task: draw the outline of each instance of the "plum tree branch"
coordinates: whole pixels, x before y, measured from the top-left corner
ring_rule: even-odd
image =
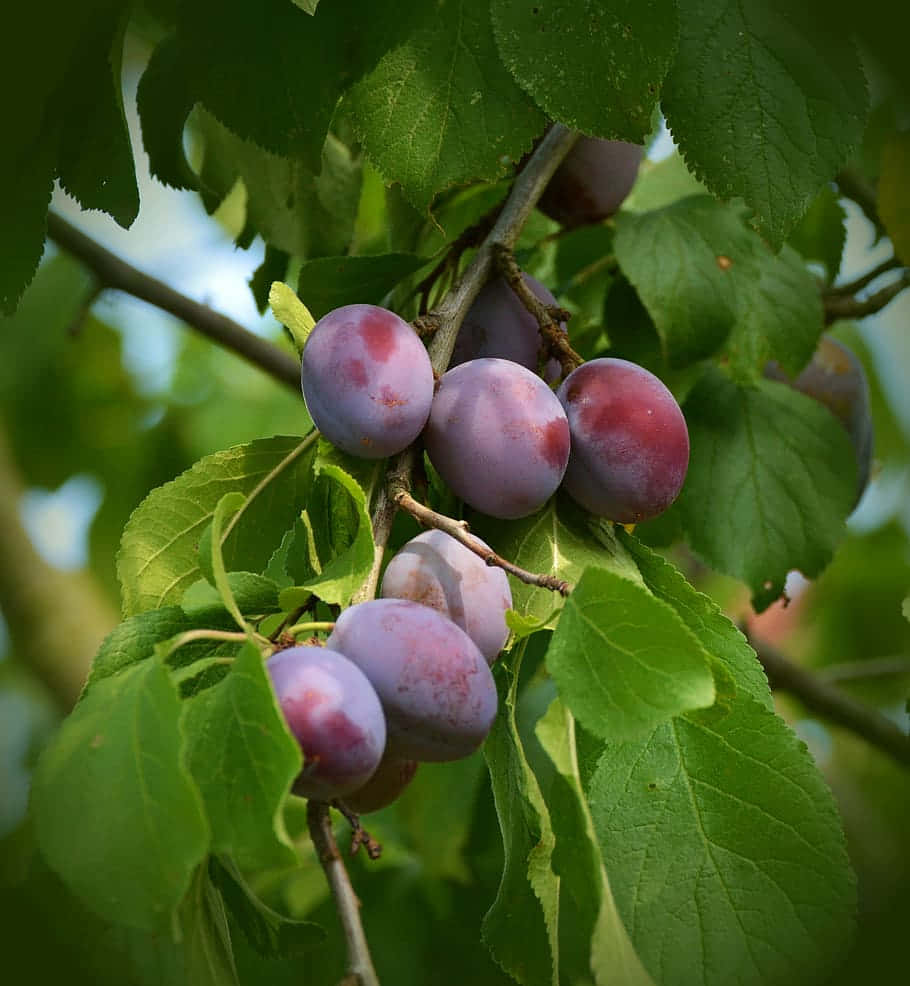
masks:
[[[756,652],[767,674],[772,688],[790,693],[801,701],[807,709],[834,723],[851,731],[904,765],[910,765],[910,735],[904,732],[893,722],[866,704],[857,701],[821,677],[790,660],[768,643],[750,634],[748,640]]]
[[[891,270],[903,268],[903,264],[897,257],[892,256],[865,274],[845,283],[828,288],[825,293],[828,296],[847,296],[854,295],[879,277]]]
[[[425,319],[432,319],[436,327],[436,332],[428,348],[434,370],[443,373],[450,360],[458,330],[468,310],[493,269],[493,244],[501,244],[511,249],[553,173],[578,138],[578,133],[556,123],[549,131],[516,178],[495,224],[481,244],[471,262],[460,279]]]
[[[830,324],[840,319],[861,318],[881,311],[905,289],[910,286],[910,271],[905,271],[902,276],[889,285],[881,289],[862,301],[853,296],[827,295],[824,300],[825,323]]]
[[[307,804],[307,818],[310,835],[319,860],[331,889],[342,926],[348,951],[348,974],[342,982],[347,986],[380,986],[373,964],[360,917],[360,903],[354,891],[340,854],[332,831],[329,806],[325,803],[310,799]]]
[[[298,393],[300,388],[300,370],[298,361],[273,344],[251,332],[232,319],[178,292],[165,283],[137,269],[78,229],[59,215],[51,212],[48,216],[48,234],[51,239],[91,270],[103,288],[123,291],[175,316],[196,331],[241,357]]]

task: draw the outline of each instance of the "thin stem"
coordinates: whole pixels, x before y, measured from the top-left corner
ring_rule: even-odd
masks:
[[[232,515],[221,536],[221,545],[225,544],[228,537],[253,501],[268,487],[270,483],[303,454],[319,438],[320,434],[315,428],[304,437],[300,443],[269,471],[247,496],[241,507]]]
[[[902,656],[885,657],[828,665],[817,672],[819,677],[830,683],[867,680],[874,678],[890,676],[910,675],[910,658]]]
[[[95,275],[103,287],[123,291],[170,313],[203,335],[237,354],[298,393],[300,388],[300,367],[298,361],[275,345],[256,335],[226,316],[181,294],[163,282],[142,272],[102,246],[59,215],[52,212],[48,214],[48,235],[61,247],[84,263]]]
[[[865,274],[849,282],[830,287],[825,292],[827,296],[845,296],[854,295],[886,272],[903,267],[902,263],[893,255]]]
[[[493,244],[494,260],[499,271],[503,275],[522,304],[536,319],[548,352],[557,358],[566,375],[585,361],[570,345],[566,333],[560,330],[556,319],[565,320],[570,314],[560,309],[556,310],[540,301],[527,285],[511,250],[502,244]]]
[[[902,764],[910,765],[910,737],[893,722],[868,705],[855,700],[816,674],[794,663],[766,642],[750,635],[749,640],[766,671],[772,688],[785,691],[797,697],[809,710],[858,735]]]
[[[481,543],[469,533],[467,522],[455,520],[432,510],[416,501],[406,489],[399,489],[392,492],[392,497],[398,505],[426,526],[441,530],[460,542],[485,561],[487,565],[498,567],[527,584],[556,591],[566,597],[571,589],[569,583],[552,575],[530,572],[512,563]]]
[[[308,631],[314,632],[321,631],[333,631],[335,627],[335,623],[330,621],[313,621],[309,622],[303,622],[293,625],[283,632],[293,636]]]
[[[910,270],[891,284],[883,288],[861,301],[852,296],[844,297],[827,295],[824,299],[825,323],[830,324],[840,319],[862,318],[878,312],[884,308],[906,288],[910,286]]]
[[[239,631],[222,631],[211,629],[196,629],[181,633],[171,639],[168,644],[165,656],[168,656],[187,644],[201,640],[246,642],[252,638],[250,633]],[[260,646],[271,647],[271,642],[258,633],[254,633],[253,637]]]
[[[374,968],[360,917],[360,906],[337,846],[331,826],[329,806],[323,802],[309,800],[307,806],[307,817],[310,836],[332,892],[346,940],[348,957],[348,978],[344,981],[359,986],[379,986],[379,981]]]

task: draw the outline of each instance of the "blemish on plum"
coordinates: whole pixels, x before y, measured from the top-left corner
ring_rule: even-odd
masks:
[[[408,400],[403,398],[390,387],[386,385],[382,389],[379,397],[373,397],[373,399],[387,407],[392,408],[408,405]]]
[[[362,388],[366,386],[368,381],[368,376],[363,361],[355,358],[351,358],[344,361],[342,365],[342,375],[345,380],[353,384],[357,387]]]
[[[397,330],[398,322],[385,311],[371,311],[363,317],[358,326],[358,331],[371,358],[380,363],[386,363],[391,359],[398,347]]]
[[[543,456],[548,465],[556,469],[563,469],[568,459],[570,444],[570,436],[568,422],[564,417],[551,419],[543,428],[541,447]]]

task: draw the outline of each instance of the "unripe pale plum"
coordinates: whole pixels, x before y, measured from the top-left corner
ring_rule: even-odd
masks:
[[[523,305],[505,278],[500,276],[488,281],[481,290],[468,312],[459,330],[449,368],[477,358],[496,357],[514,361],[537,373],[538,359],[543,341],[536,318]],[[533,294],[545,305],[556,306],[556,299],[546,287],[528,274],[523,274],[524,281]],[[559,361],[550,358],[545,367],[543,376],[549,382],[555,382],[560,372]],[[561,331],[566,332],[565,323],[560,323]]]
[[[410,783],[416,772],[418,765],[417,761],[392,757],[384,757],[376,771],[367,783],[362,788],[345,796],[344,802],[351,810],[359,814],[364,814],[379,810],[393,803]]]
[[[434,382],[432,367],[426,350],[412,327],[392,312],[374,305],[356,304],[335,309],[316,323],[304,347],[301,372],[302,388],[307,408],[316,427],[332,444],[354,456],[371,459],[381,458],[400,452],[418,437],[427,419],[433,395]]]
[[[486,660],[466,633],[439,612],[406,599],[375,599],[351,607],[340,614],[327,644],[345,655],[363,671],[377,692],[386,716],[389,756],[424,761],[447,761],[466,757],[482,743],[492,725],[497,709],[497,691]]]
[[[629,142],[583,137],[577,141],[550,180],[538,204],[541,211],[568,229],[599,222],[615,214],[635,183],[644,151],[643,147]]]
[[[485,358],[464,363],[446,372],[440,381],[423,437],[432,464],[452,490],[467,503],[486,514],[503,519],[521,518],[537,511],[558,488],[569,458],[569,426],[561,405],[547,385],[528,369],[505,359]]]
[[[406,543],[389,563],[384,573],[381,588],[381,596],[409,599],[435,609],[453,621],[469,635],[489,663],[493,662],[505,644],[509,633],[503,614],[513,605],[507,574],[500,568],[489,566],[476,554],[452,537],[440,530],[428,530]]]
[[[576,501],[592,513],[623,523],[636,523],[661,514],[677,496],[685,479],[689,456],[688,430],[681,410],[668,388],[655,376],[635,363],[613,358],[601,358],[581,365],[568,376],[557,392],[567,414],[571,431],[572,451],[563,486]]]
[[[827,407],[838,419],[847,431],[853,444],[857,467],[857,483],[856,502],[861,497],[869,481],[872,457],[873,433],[868,382],[862,364],[853,352],[833,337],[826,335],[821,338],[812,359],[796,378],[792,379],[786,375],[776,362],[768,363],[764,372],[766,377],[784,382]]]
[[[304,797],[327,801],[360,789],[371,777],[380,763],[386,743],[386,723],[381,704],[369,680],[355,664],[338,652],[324,647],[300,646],[278,651],[266,664],[280,707],[290,730],[301,746],[304,756],[304,768],[294,784],[294,792]]]

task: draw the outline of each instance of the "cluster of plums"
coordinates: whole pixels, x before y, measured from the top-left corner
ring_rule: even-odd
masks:
[[[656,376],[631,362],[610,358],[595,359],[571,371],[555,393],[535,371],[542,339],[535,319],[524,309],[504,280],[497,278],[486,285],[471,308],[457,340],[453,364],[434,389],[433,372],[425,348],[411,326],[390,311],[371,305],[350,305],[332,311],[316,324],[303,351],[302,388],[313,422],[330,442],[351,454],[367,458],[385,457],[404,449],[421,434],[431,463],[450,488],[471,507],[496,518],[516,519],[535,513],[562,484],[573,498],[592,513],[623,523],[638,522],[662,513],[678,495],[688,466],[689,442],[685,419],[672,394]],[[548,290],[526,275],[528,285],[546,303],[555,303]],[[543,374],[555,382],[560,367],[547,364]]]
[[[387,566],[381,586],[381,598],[351,606],[340,615],[325,646],[298,646],[277,652],[266,664],[282,711],[304,754],[304,767],[293,788],[298,795],[325,801],[340,799],[358,814],[377,810],[394,801],[411,780],[420,761],[436,762],[460,759],[477,750],[489,731],[497,711],[497,693],[490,667],[509,637],[504,615],[512,604],[506,573],[486,565],[479,556],[442,531],[428,531],[409,541]]]
[[[421,436],[432,464],[451,489],[470,506],[495,518],[514,519],[533,514],[562,486],[585,510],[621,523],[636,523],[661,514],[679,494],[689,462],[689,437],[682,411],[667,387],[646,369],[622,359],[596,358],[574,369],[553,392],[562,370],[555,358],[539,366],[543,342],[537,323],[502,277],[485,284],[460,327],[448,371],[436,382],[426,348],[411,326],[392,312],[374,305],[353,304],[331,311],[313,327],[302,356],[302,389],[311,418],[327,440],[355,457],[383,458],[400,452]],[[512,604],[506,575],[444,533],[431,530],[412,540],[388,563],[379,598],[343,611],[324,647],[292,647],[273,656],[267,664],[285,718],[304,751],[304,768],[294,787],[299,795],[328,801],[340,798],[353,811],[368,812],[391,803],[411,780],[419,761],[446,761],[470,755],[483,741],[496,715],[497,697],[490,666],[509,637],[503,614]],[[570,228],[612,216],[633,185],[643,151],[636,145],[582,138],[556,172],[539,204],[543,212]],[[765,371],[825,403],[850,431],[857,451],[861,491],[869,472],[868,396],[862,371],[854,356],[831,340],[826,340],[800,378],[790,382],[773,363]],[[546,287],[524,274],[527,287],[547,306],[557,303]]]

